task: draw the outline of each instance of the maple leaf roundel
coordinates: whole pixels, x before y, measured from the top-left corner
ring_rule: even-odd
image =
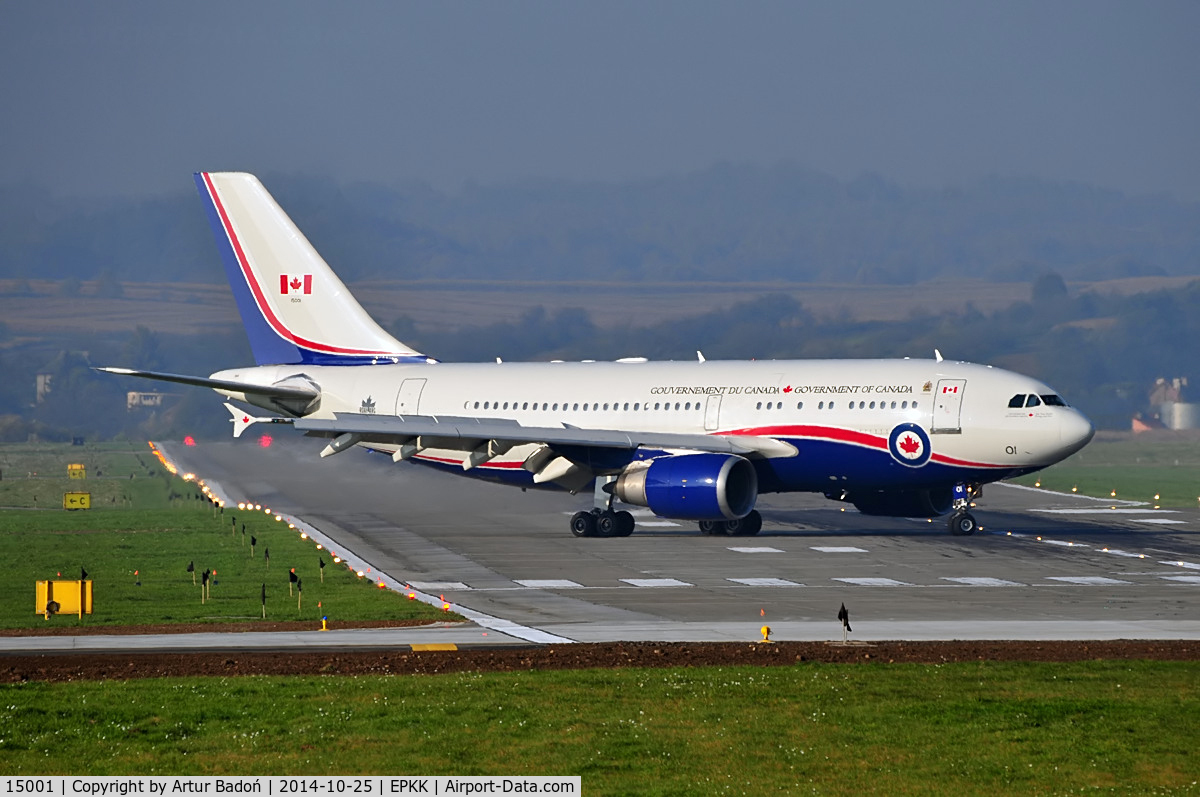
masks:
[[[928,461],[932,452],[929,438],[925,431],[918,425],[906,422],[895,427],[889,436],[889,451],[894,459],[901,464],[911,467],[921,467]]]

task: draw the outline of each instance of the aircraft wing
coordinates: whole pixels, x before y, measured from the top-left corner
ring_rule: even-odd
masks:
[[[468,450],[488,441],[514,446],[528,443],[556,445],[627,449],[643,447],[659,449],[680,449],[751,456],[794,456],[796,448],[774,438],[643,431],[588,429],[569,426],[555,427],[525,427],[515,420],[448,416],[373,416],[354,413],[335,413],[334,420],[301,418],[293,421],[296,429],[319,436],[354,435],[364,442],[405,443],[417,437],[433,438],[438,441],[435,447]]]

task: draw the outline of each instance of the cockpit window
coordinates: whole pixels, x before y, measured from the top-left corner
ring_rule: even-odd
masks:
[[[1027,398],[1025,406],[1028,407],[1033,407],[1040,406],[1041,402],[1038,396],[1031,393]]]
[[[1008,404],[1008,408],[1023,408],[1026,398],[1026,394],[1018,394],[1011,398]]]
[[[1044,404],[1050,406],[1068,406],[1062,398],[1055,394],[1041,395],[1041,399]]]

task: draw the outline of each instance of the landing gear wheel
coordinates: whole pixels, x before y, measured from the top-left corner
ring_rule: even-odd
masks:
[[[597,526],[596,517],[591,511],[580,511],[573,515],[570,522],[570,528],[573,535],[577,537],[588,537],[595,536]]]
[[[608,537],[619,536],[620,522],[617,518],[615,513],[610,510],[599,513],[595,518],[595,532],[597,536],[604,537]]]
[[[968,512],[958,512],[951,516],[949,523],[949,529],[952,534],[956,536],[968,536],[974,534],[978,527],[976,519]]]
[[[713,535],[725,533],[725,525],[723,521],[704,520],[698,522],[700,532],[704,535]]]
[[[615,513],[615,516],[618,522],[618,529],[615,536],[622,537],[628,537],[634,532],[635,521],[633,516],[630,512],[622,510]]]
[[[725,531],[728,536],[752,536],[758,534],[762,527],[762,516],[757,510],[753,510],[742,518],[725,522]]]

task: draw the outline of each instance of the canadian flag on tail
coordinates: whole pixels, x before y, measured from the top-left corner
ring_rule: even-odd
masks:
[[[296,275],[280,274],[280,294],[285,295],[296,293],[311,294],[312,286],[312,274]]]

